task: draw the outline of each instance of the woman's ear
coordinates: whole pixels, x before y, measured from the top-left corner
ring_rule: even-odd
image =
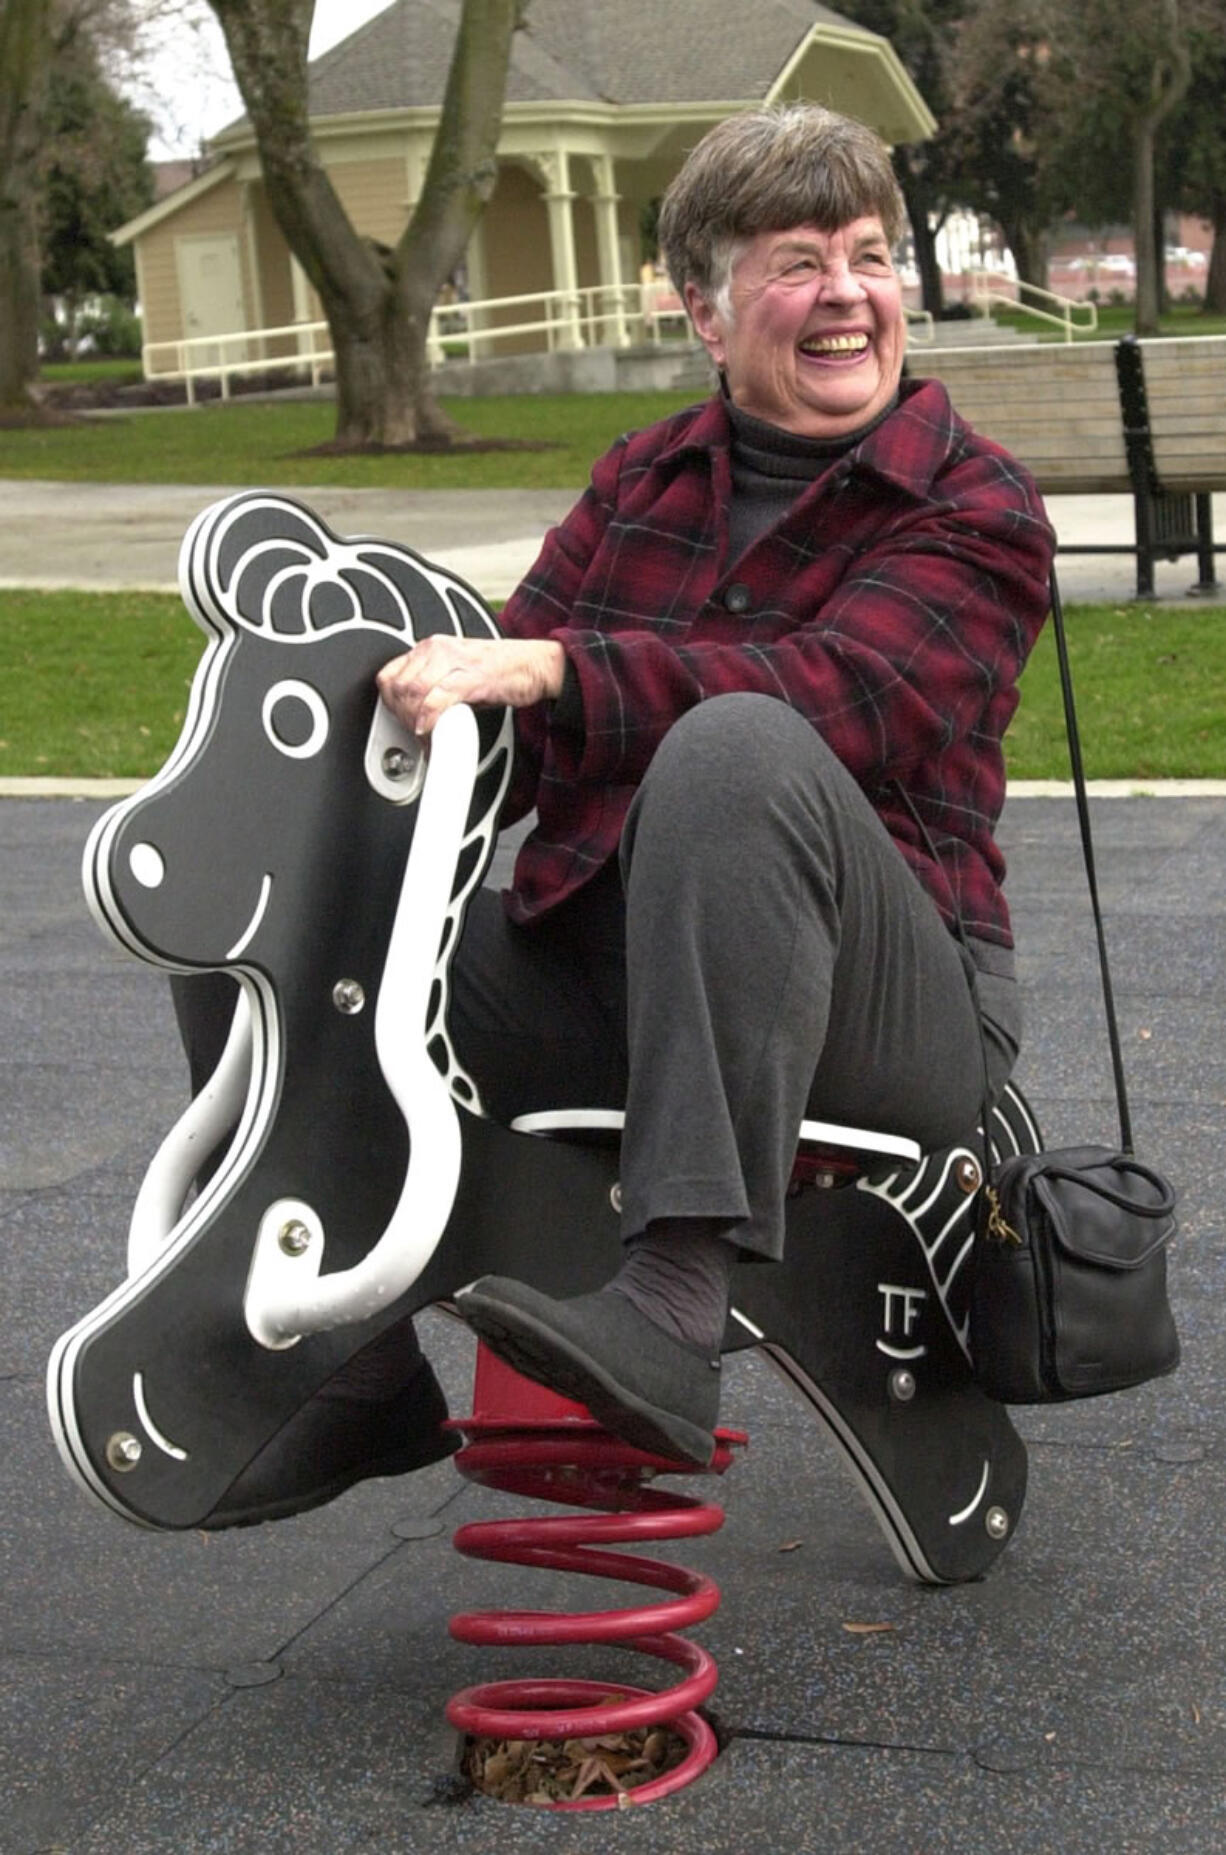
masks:
[[[716,368],[723,368],[726,359],[723,320],[716,308],[702,295],[697,286],[692,281],[685,284],[685,304],[695,330]]]

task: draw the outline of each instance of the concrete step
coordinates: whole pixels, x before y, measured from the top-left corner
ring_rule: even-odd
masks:
[[[975,316],[969,318],[946,321],[937,321],[934,325],[934,341],[921,343],[917,337],[917,331],[913,330],[912,341],[916,347],[933,345],[943,347],[980,346],[1004,346],[1022,344],[1035,341],[1035,332],[1025,333],[1011,326],[999,324],[993,319]]]

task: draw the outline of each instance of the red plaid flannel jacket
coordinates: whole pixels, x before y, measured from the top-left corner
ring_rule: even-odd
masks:
[[[517,768],[505,820],[537,807],[538,825],[521,848],[506,906],[521,923],[551,910],[615,855],[632,795],[666,730],[690,705],[725,692],[758,691],[787,702],[810,720],[860,784],[947,921],[955,892],[968,933],[1007,946],[1012,940],[1001,885],[1005,867],[992,835],[1006,792],[1001,739],[1017,703],[1016,681],[1046,614],[1054,538],[1032,479],[1009,455],[963,423],[938,382],[908,380],[893,413],[806,489],[784,517],[735,561],[729,558],[730,425],[720,397],[618,441],[594,468],[590,485],[570,515],[547,535],[539,558],[503,611],[505,633],[562,642],[582,700],[582,728],[571,726],[555,703],[519,712]],[[940,862],[929,858],[893,782],[905,787],[928,829]]]

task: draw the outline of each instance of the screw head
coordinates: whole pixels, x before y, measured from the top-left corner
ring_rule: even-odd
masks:
[[[363,1010],[366,1000],[365,992],[360,982],[354,979],[346,978],[338,981],[334,986],[332,992],[332,1000],[336,1009],[344,1015],[356,1015]]]
[[[977,1161],[971,1155],[964,1155],[959,1159],[955,1172],[956,1182],[961,1190],[968,1195],[978,1190],[982,1180],[981,1169]]]
[[[890,1397],[897,1402],[906,1403],[914,1400],[918,1387],[914,1373],[904,1368],[898,1368],[890,1374],[888,1384]]]
[[[381,763],[384,774],[394,780],[406,778],[414,771],[414,764],[409,754],[403,748],[391,747],[384,751]]]
[[[1006,1510],[999,1506],[992,1506],[987,1512],[985,1519],[985,1527],[990,1537],[995,1540],[1002,1540],[1007,1537],[1011,1526],[1010,1518]]]
[[[142,1446],[139,1440],[129,1432],[120,1431],[113,1434],[107,1441],[105,1452],[108,1465],[118,1473],[127,1473],[136,1468],[142,1457]]]
[[[278,1244],[283,1253],[291,1257],[300,1257],[306,1253],[310,1245],[310,1233],[306,1225],[297,1219],[290,1219],[282,1226],[278,1234]]]

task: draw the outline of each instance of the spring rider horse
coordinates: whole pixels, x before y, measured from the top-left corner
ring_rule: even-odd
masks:
[[[489,866],[512,758],[507,712],[449,710],[424,749],[376,699],[375,671],[424,634],[496,635],[495,622],[471,589],[402,546],[333,536],[306,507],[267,493],[247,493],[207,508],[185,536],[179,572],[185,603],[208,637],[179,744],[153,781],[98,820],[84,855],[86,897],[102,928],[138,957],[177,972],[225,969],[239,981],[239,1004],[219,1069],[153,1157],[132,1215],[125,1280],[57,1342],[48,1370],[51,1424],[67,1470],[94,1501],[147,1528],[184,1529],[204,1524],[248,1462],[342,1365],[392,1321],[439,1302],[484,1271],[505,1273],[567,1295],[607,1281],[619,1258],[617,1116],[565,1104],[506,1128],[489,1120],[447,1037],[448,970],[469,898]],[[1010,1539],[1025,1496],[1026,1453],[1004,1410],[977,1391],[967,1353],[967,1281],[979,1141],[925,1156],[909,1139],[804,1123],[788,1208],[786,1260],[737,1272],[725,1349],[763,1348],[827,1425],[905,1570],[927,1583],[978,1578]],[[994,1113],[991,1137],[999,1153],[1037,1150],[1037,1129],[1014,1090]],[[204,1162],[221,1154],[207,1183],[192,1195]]]

